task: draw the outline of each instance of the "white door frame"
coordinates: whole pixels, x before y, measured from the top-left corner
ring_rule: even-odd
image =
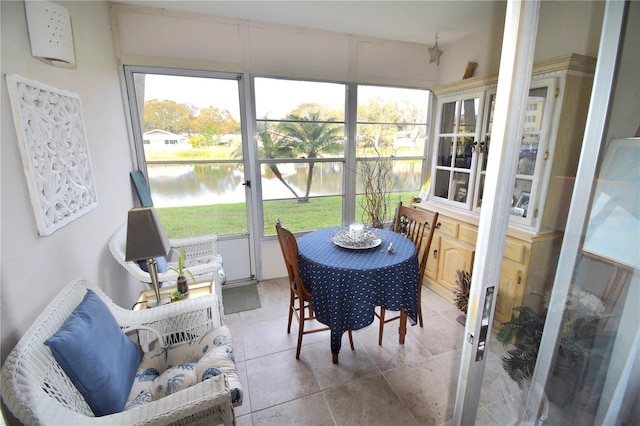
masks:
[[[532,381],[530,394],[525,411],[525,423],[533,425],[542,419],[539,413],[544,412],[544,392],[552,370],[565,306],[574,269],[581,244],[584,226],[592,202],[591,198],[583,195],[592,193],[597,165],[607,124],[611,93],[616,71],[618,53],[624,20],[625,2],[614,1],[606,3],[597,62],[587,120],[571,203],[564,237],[552,290],[549,307]]]
[[[483,207],[480,214],[476,251],[476,260],[472,273],[473,279],[470,294],[452,425],[474,425],[488,350],[486,346],[490,338],[509,219],[520,144],[508,143],[520,140],[530,83],[540,4],[539,0],[509,1],[507,6],[492,136],[484,188]]]
[[[129,109],[131,120],[133,152],[136,165],[146,173],[146,163],[142,141],[142,119],[139,114],[140,100],[137,96],[133,73],[170,75],[188,77],[233,80],[238,82],[239,109],[246,119],[241,121],[241,125],[244,171],[244,180],[256,183],[256,174],[253,167],[255,155],[255,134],[253,114],[254,109],[251,104],[251,100],[249,78],[247,73],[209,71],[152,66],[124,65],[122,69],[125,82],[124,91],[129,101]],[[256,247],[259,243],[262,231],[257,232],[259,222],[254,216],[253,205],[256,193],[255,185],[246,185],[245,190],[245,197],[247,217],[247,233],[218,236],[218,249],[223,258],[226,275],[230,287],[256,282],[256,271],[259,266],[260,260]]]

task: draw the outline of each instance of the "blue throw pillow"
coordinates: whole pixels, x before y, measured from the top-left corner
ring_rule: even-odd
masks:
[[[142,351],[124,334],[106,305],[92,290],[88,290],[84,298],[54,335],[45,341],[45,345],[49,346],[56,360],[82,395],[96,416],[102,416],[122,411],[126,402],[138,367],[142,357]]]

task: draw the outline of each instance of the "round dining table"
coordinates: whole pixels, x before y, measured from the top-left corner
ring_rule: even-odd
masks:
[[[358,330],[371,324],[374,320],[375,306],[381,306],[390,311],[401,311],[400,344],[404,343],[407,315],[414,325],[417,319],[417,295],[419,280],[419,270],[416,249],[412,241],[400,234],[385,230],[377,229],[373,230],[381,240],[380,244],[371,248],[345,248],[334,243],[332,237],[344,228],[337,227],[323,229],[306,234],[298,240],[299,264],[300,275],[307,287],[311,288],[313,305],[317,320],[331,328],[331,350],[336,364],[343,333],[349,330]],[[391,243],[393,250],[388,250]]]

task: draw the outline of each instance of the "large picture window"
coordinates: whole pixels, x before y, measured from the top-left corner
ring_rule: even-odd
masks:
[[[381,223],[389,223],[399,200],[409,204],[412,196],[417,195],[424,180],[431,91],[426,90],[252,76],[250,85],[240,84],[245,76],[131,66],[126,82],[135,94],[134,123],[139,123],[136,145],[140,167],[147,173],[155,206],[170,237],[177,238],[213,233],[224,236],[246,234],[252,217],[264,235],[275,235],[275,219],[279,219],[293,232],[302,232],[352,222],[373,223],[366,207],[366,176],[382,164],[389,168],[384,191],[388,208],[381,217]],[[246,202],[247,187],[256,197],[250,205]],[[244,106],[242,90],[250,90]],[[243,134],[248,127],[252,134]]]

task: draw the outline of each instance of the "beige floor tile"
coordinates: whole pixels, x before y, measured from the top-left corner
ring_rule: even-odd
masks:
[[[433,355],[457,349],[462,347],[462,341],[465,331],[453,325],[446,319],[440,315],[425,315],[424,320],[424,327],[414,326],[408,327],[408,332]]]
[[[476,418],[473,426],[497,426],[503,423],[499,423],[493,418],[485,407],[479,407],[476,414]]]
[[[466,317],[461,311],[457,310],[453,310],[451,311],[445,311],[440,313],[444,318],[448,320],[451,324],[460,329],[464,331],[465,327],[465,323]]]
[[[243,406],[235,408],[237,424],[241,426],[258,425],[333,425],[417,424],[424,425],[451,425],[464,328],[454,321],[461,311],[428,288],[423,289],[423,311],[425,327],[410,326],[404,345],[398,344],[397,321],[386,325],[382,347],[378,345],[378,320],[365,329],[354,332],[355,352],[350,349],[346,333],[344,337],[338,365],[332,364],[329,331],[304,336],[300,360],[295,359],[298,323],[294,318],[291,335],[286,332],[289,292],[287,277],[263,281],[258,284],[262,308],[226,316],[226,322],[231,330],[234,342],[234,353],[245,393]],[[522,405],[522,394],[517,386],[502,369],[500,359],[506,351],[491,333],[490,350],[476,424],[507,424],[517,416]]]
[[[238,314],[226,315],[225,323],[229,328],[231,332],[233,345],[233,350],[236,363],[237,362],[245,360],[244,341],[244,336],[243,329],[241,321],[236,320]]]
[[[239,315],[243,323],[251,322],[269,319],[288,315],[289,297],[287,293],[286,295],[275,297],[270,301],[265,296],[261,296],[261,308],[240,312]]]
[[[306,360],[311,367],[321,389],[325,390],[351,382],[358,379],[380,373],[379,369],[375,365],[363,347],[359,344],[354,336],[354,342],[355,350],[351,350],[348,340],[347,334],[345,332],[341,350],[339,354],[339,360],[338,364],[333,364],[329,341],[321,342],[303,347],[303,353],[300,360]]]
[[[295,360],[295,350],[287,350],[245,361],[250,393],[252,411],[256,411],[319,392],[320,388],[310,365],[302,359]]]
[[[364,346],[369,355],[380,371],[384,372],[396,368],[418,366],[423,364],[431,358],[431,354],[414,338],[408,334],[405,338],[405,344],[401,345],[398,340],[397,323],[386,324],[382,345],[378,345],[378,322],[376,322],[374,327],[370,327],[357,334],[357,341]]]
[[[380,375],[376,375],[346,384],[329,390],[324,393],[337,425],[414,425],[418,424],[389,385]]]
[[[512,380],[502,367],[501,360],[493,354],[489,353],[485,367],[483,381],[480,396],[480,403],[485,406],[503,399],[507,399],[521,391],[516,382]]]
[[[511,396],[488,405],[485,407],[487,411],[494,420],[494,424],[507,425],[518,425],[523,423],[525,409],[520,393]]]
[[[235,407],[234,412],[236,417],[245,415],[246,414],[251,414],[250,390],[246,372],[246,362],[236,362],[236,368],[241,381],[243,385],[243,403],[240,407]]]
[[[287,316],[280,316],[272,318],[243,324],[244,347],[246,359],[251,359],[281,351],[291,349],[297,347],[298,325],[297,320],[294,318],[292,322],[291,333],[287,333]],[[320,341],[328,341],[330,337],[329,331],[322,332],[304,335],[302,343],[303,347],[309,344]],[[309,324],[305,324],[305,329],[310,329]]]
[[[452,379],[450,372],[443,369],[441,364],[434,359],[428,361],[426,367],[406,368],[398,368],[383,374],[394,391],[400,398],[420,425],[437,425],[451,419],[455,400],[455,383]]]
[[[236,422],[236,426],[253,426],[252,415],[250,414],[239,416],[236,413],[236,419],[235,417]]]
[[[253,414],[253,425],[258,426],[266,425],[279,426],[285,426],[289,425],[296,426],[302,425],[315,426],[334,426],[334,421],[324,396],[320,393],[298,399],[259,411]]]
[[[423,316],[425,311],[434,311],[440,313],[457,310],[457,308],[441,296],[425,286],[422,291],[422,298]]]

